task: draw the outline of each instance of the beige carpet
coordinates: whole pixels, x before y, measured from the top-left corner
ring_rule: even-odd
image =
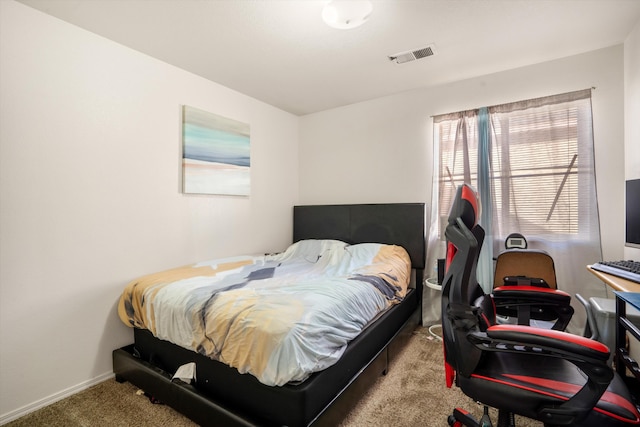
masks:
[[[447,426],[447,417],[455,406],[462,407],[478,416],[482,415],[482,408],[463,395],[458,389],[446,389],[442,361],[442,344],[433,339],[425,328],[418,328],[407,345],[390,367],[388,374],[380,378],[353,409],[343,422],[340,427],[389,426],[424,426],[428,427]],[[7,427],[62,426],[68,427],[83,426],[137,426],[141,427],[172,426],[196,426],[191,421],[165,405],[152,404],[146,396],[137,394],[138,389],[129,383],[120,384],[113,380],[109,380],[9,423]],[[518,427],[541,427],[543,423],[517,418]],[[498,421],[494,414],[494,424]]]

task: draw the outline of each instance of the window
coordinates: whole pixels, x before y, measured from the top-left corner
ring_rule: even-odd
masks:
[[[602,259],[595,184],[591,100],[591,89],[570,93],[449,114],[434,117],[434,153],[431,227],[429,237],[428,265],[432,267],[445,254],[444,235],[449,209],[457,187],[464,182],[471,184],[478,190],[482,205],[480,223],[487,232],[478,264],[478,281],[487,293],[493,286],[493,257],[504,249],[504,241],[509,234],[516,232],[524,235],[532,248],[545,250],[553,257],[559,287],[573,294],[594,295],[601,284],[587,272],[585,266]],[[579,325],[584,320],[580,314],[574,316]]]
[[[579,237],[581,232],[588,232],[588,224],[580,220],[583,215],[581,189],[589,187],[588,180],[580,180],[580,176],[593,174],[590,97],[575,100],[575,96],[548,97],[546,104],[540,99],[527,107],[521,103],[488,108],[489,119],[490,149],[488,154],[490,195],[492,201],[494,230],[499,237],[505,237],[512,232],[519,232],[527,236],[544,236],[549,239]],[[478,188],[478,110],[465,112],[436,117],[435,122],[440,150],[439,164],[439,216],[446,219],[455,187],[466,181]]]
[[[577,162],[578,154],[578,113],[576,105],[556,104],[551,111],[540,112],[536,109],[519,111],[507,115],[498,113],[491,119],[496,141],[503,141],[495,145],[492,154],[493,181],[495,202],[507,220],[514,219],[521,232],[526,235],[553,235],[578,234],[579,228],[578,203],[579,199],[578,170],[581,163]],[[500,228],[513,227],[513,224],[505,224]]]

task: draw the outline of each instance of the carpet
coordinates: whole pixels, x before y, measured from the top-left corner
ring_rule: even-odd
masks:
[[[380,377],[344,419],[339,427],[413,426],[446,427],[448,416],[455,407],[462,407],[479,418],[482,413],[482,408],[460,392],[457,388],[447,389],[445,385],[441,342],[434,339],[427,329],[421,327],[415,331],[402,351],[391,364],[387,375]],[[153,403],[131,383],[119,383],[111,379],[25,416],[7,424],[6,427],[28,427],[39,426],[58,427],[121,426],[154,427],[161,426],[192,427],[197,425],[168,406]],[[520,427],[542,427],[542,423],[516,417],[516,424]],[[498,420],[496,414],[492,411],[494,423]]]

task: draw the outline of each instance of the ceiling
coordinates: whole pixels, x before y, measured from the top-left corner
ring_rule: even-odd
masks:
[[[297,115],[303,115],[413,89],[437,85],[573,55],[622,43],[640,19],[640,0],[373,0],[373,11],[370,18],[363,26],[349,30],[332,29],[322,22],[321,13],[326,0],[18,0],[23,3],[109,39]],[[436,55],[399,65],[387,59],[390,55],[423,47],[434,44]]]

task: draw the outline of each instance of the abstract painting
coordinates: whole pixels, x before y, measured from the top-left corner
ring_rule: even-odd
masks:
[[[248,124],[224,117],[188,106],[183,106],[183,134],[183,193],[197,194],[236,195],[248,196],[250,192],[250,128]]]

